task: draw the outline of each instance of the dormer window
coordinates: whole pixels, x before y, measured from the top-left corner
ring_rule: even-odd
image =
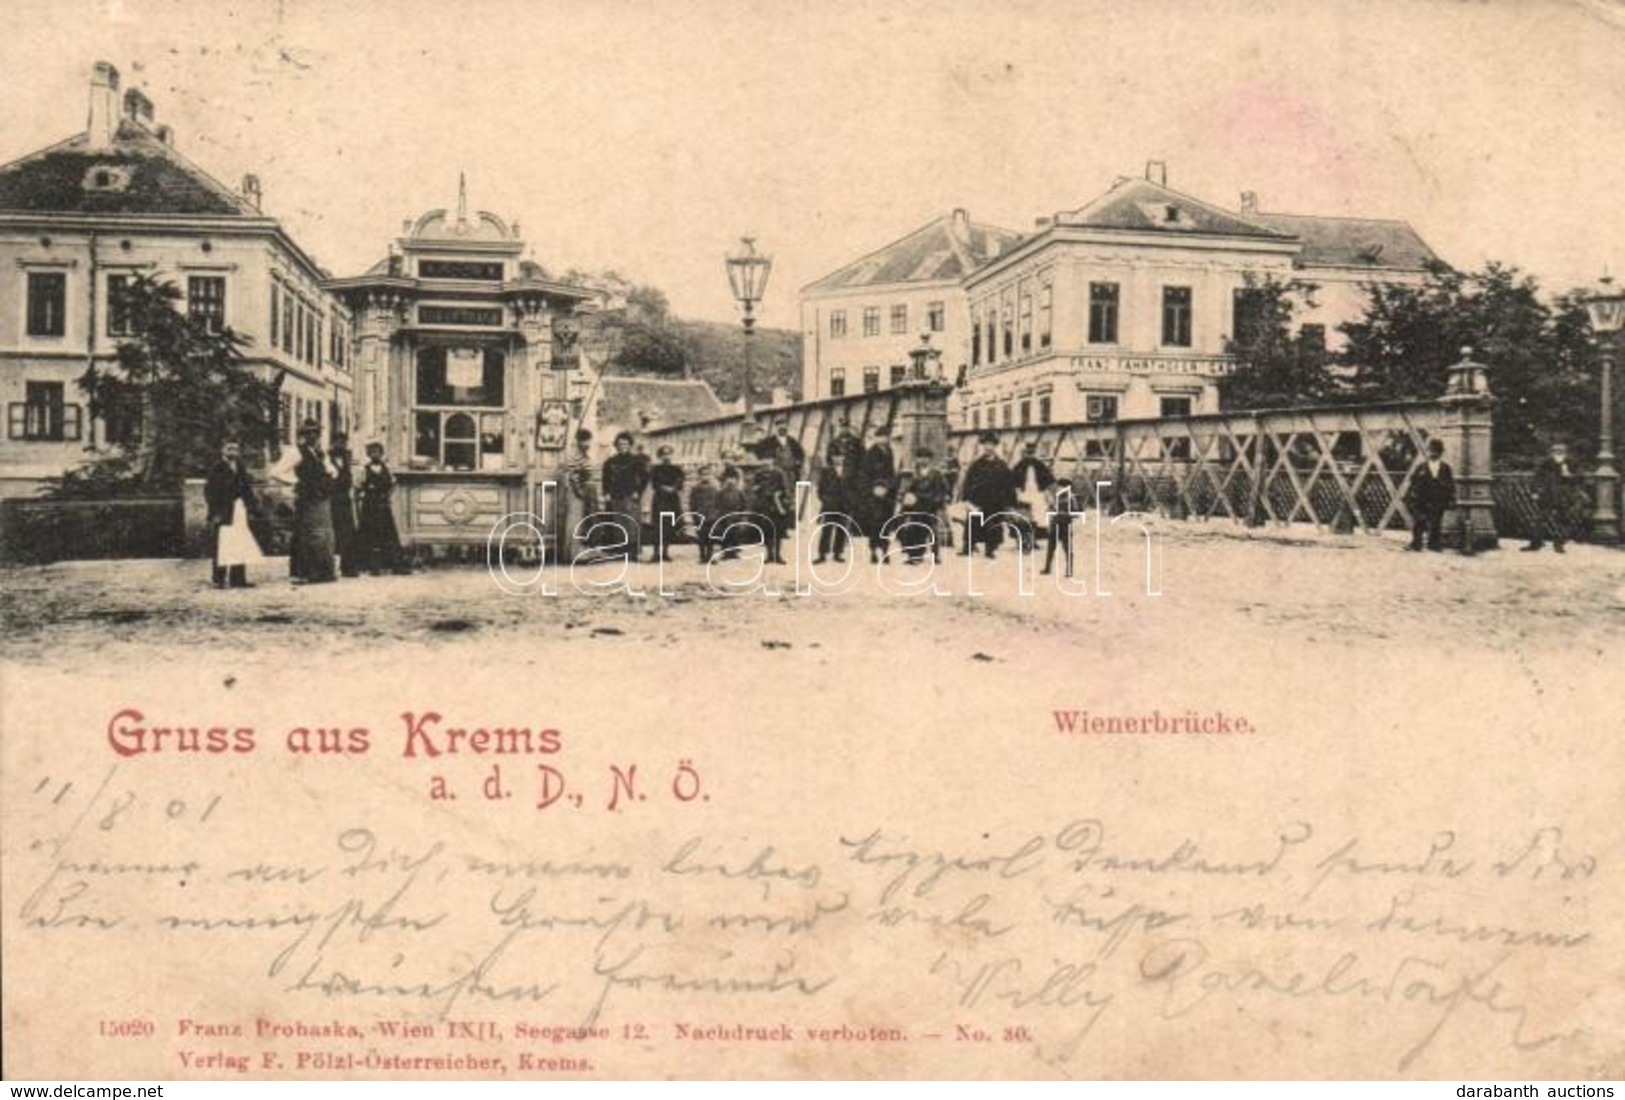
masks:
[[[1178,207],[1172,204],[1164,206],[1164,222],[1170,224],[1177,224],[1180,220],[1180,212]]]
[[[94,165],[87,171],[82,183],[83,189],[88,192],[121,192],[127,189],[130,183],[130,173],[128,168],[114,165]]]

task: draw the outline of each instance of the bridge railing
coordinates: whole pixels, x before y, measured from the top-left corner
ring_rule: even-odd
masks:
[[[1248,525],[1306,523],[1337,530],[1374,532],[1413,525],[1407,499],[1430,440],[1440,439],[1455,475],[1458,500],[1443,524],[1446,543],[1475,550],[1497,545],[1491,447],[1493,402],[1484,365],[1471,360],[1466,348],[1461,361],[1449,367],[1446,392],[1437,399],[1240,411],[1165,419],[1035,425],[993,429],[1000,452],[1013,464],[1028,442],[1034,443],[1058,476],[1069,476],[1090,501],[1118,512],[1145,511],[1178,518],[1227,519]],[[949,423],[947,386],[936,380],[914,379],[892,389],[756,410],[755,421],[763,427],[783,417],[815,468],[842,417],[862,435],[878,422],[891,428],[900,469],[924,446],[968,465],[983,431]],[[717,462],[740,443],[743,420],[738,415],[649,431],[651,445],[670,444],[682,465]],[[1103,501],[1093,501],[1098,482],[1111,482]]]
[[[1443,432],[1448,414],[1438,401],[1416,401],[1354,406],[1328,406],[1223,413],[1178,418],[1056,424],[995,429],[998,451],[1013,465],[1030,443],[1058,476],[1070,477],[1089,500],[1114,511],[1145,511],[1176,518],[1206,519],[1225,518],[1247,524],[1307,522],[1326,527],[1372,531],[1409,527],[1413,519],[1405,501],[1415,473],[1423,463],[1427,441]],[[974,457],[982,431],[960,429],[952,433],[953,450],[963,466]],[[1102,500],[1094,501],[1096,483],[1110,482]]]

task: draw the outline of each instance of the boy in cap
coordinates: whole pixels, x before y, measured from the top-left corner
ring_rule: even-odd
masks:
[[[950,492],[946,478],[934,465],[934,456],[931,451],[922,448],[916,452],[916,468],[900,498],[900,515],[902,519],[898,532],[898,540],[905,553],[905,563],[912,565],[922,561],[927,546],[931,546],[935,560],[937,548],[935,544],[937,514],[945,504]]]
[[[689,511],[694,523],[694,531],[698,545],[699,562],[704,565],[711,560],[713,552],[712,539],[712,526],[719,513],[720,486],[715,475],[715,467],[707,462],[698,468],[696,482],[689,494]]]
[[[1054,482],[1054,494],[1049,516],[1049,529],[1046,545],[1045,561],[1041,572],[1046,575],[1051,573],[1057,548],[1061,548],[1064,560],[1064,575],[1068,578],[1073,577],[1072,525],[1080,511],[1072,480],[1063,476]]]
[[[742,521],[748,508],[748,501],[741,485],[741,475],[738,468],[732,467],[725,470],[716,502],[716,515],[710,520],[713,544],[719,541],[722,549],[719,557],[725,559],[739,557],[738,547],[745,541],[746,530]],[[729,520],[728,525],[718,528],[723,519]]]

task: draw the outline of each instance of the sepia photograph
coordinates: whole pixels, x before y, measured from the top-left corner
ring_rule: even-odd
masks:
[[[1605,1082],[1625,1077],[1625,707],[1625,554],[1619,450],[1625,425],[1625,4],[1618,0],[744,2],[13,0],[0,53],[0,1073],[10,1081],[924,1080]]]

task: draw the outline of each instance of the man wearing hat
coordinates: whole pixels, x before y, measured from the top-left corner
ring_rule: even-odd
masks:
[[[834,467],[838,458],[845,458],[849,469],[855,469],[861,456],[863,449],[848,417],[842,416],[839,421],[836,433],[826,448],[826,460],[828,465]]]
[[[1548,456],[1537,466],[1533,488],[1533,495],[1536,506],[1536,523],[1530,542],[1520,549],[1527,552],[1538,551],[1544,547],[1546,538],[1550,538],[1557,553],[1565,553],[1568,530],[1567,514],[1570,507],[1572,488],[1575,476],[1569,464],[1566,444],[1559,442],[1551,445]]]
[[[570,522],[572,531],[581,531],[581,520],[600,513],[600,501],[591,452],[593,432],[583,426],[575,433],[575,451],[565,465],[565,478],[573,503]],[[578,548],[578,553],[594,547],[599,540],[594,532],[583,532],[583,545]]]
[[[757,445],[757,454],[765,461],[775,464],[784,472],[785,478],[792,486],[801,478],[805,463],[805,452],[799,441],[788,434],[788,420],[782,417],[774,419],[774,433]]]
[[[1029,441],[1023,445],[1023,456],[1011,470],[1016,487],[1019,513],[1028,521],[1018,528],[1024,551],[1033,551],[1035,540],[1035,529],[1046,514],[1048,503],[1048,493],[1055,481],[1051,468],[1038,454],[1037,442]]]
[[[856,513],[854,517],[870,544],[871,562],[878,562],[885,556],[887,547],[884,526],[895,512],[896,472],[895,459],[891,444],[889,425],[876,425],[871,428],[871,443],[863,456],[857,476],[857,491],[854,503]]]
[[[972,553],[976,544],[981,542],[986,557],[993,559],[1002,540],[1002,531],[1006,518],[997,518],[1000,513],[1011,514],[1016,504],[1016,483],[1010,467],[997,452],[998,436],[993,432],[984,432],[979,438],[979,454],[965,470],[963,496],[972,509],[967,524],[964,554]]]
[[[1434,552],[1442,551],[1442,519],[1445,511],[1455,503],[1455,488],[1452,468],[1443,458],[1444,443],[1436,438],[1428,441],[1425,461],[1414,473],[1406,502],[1413,512],[1412,540],[1407,549],[1415,553],[1423,550],[1425,537],[1427,549]]]
[[[669,445],[661,445],[657,451],[657,462],[650,468],[649,478],[652,489],[651,500],[651,518],[656,534],[656,543],[651,560],[671,561],[670,548],[677,538],[679,518],[683,510],[681,496],[685,481],[684,471],[671,461],[672,449]]]

